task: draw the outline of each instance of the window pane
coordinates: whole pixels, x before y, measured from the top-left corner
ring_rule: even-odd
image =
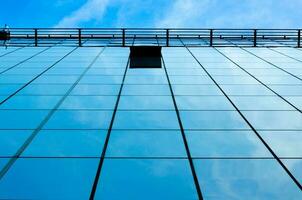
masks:
[[[91,189],[98,163],[98,159],[53,159],[50,158],[46,159],[29,158],[25,159],[19,158],[12,167],[0,181],[0,198],[5,199],[59,199],[88,199],[90,194]]]
[[[187,160],[150,160],[124,159],[120,160],[116,159],[105,159],[96,194],[96,199],[197,199],[196,191],[190,169],[189,164]]]
[[[209,160],[204,159],[200,160],[194,160],[200,185],[203,190],[204,198],[209,198],[214,196],[219,199],[240,199],[244,198],[259,199],[298,199],[302,198],[302,194],[300,190],[277,162],[273,159],[235,159],[231,160],[221,159],[213,159]]]
[[[186,157],[186,154],[182,138],[180,131],[137,131],[112,131],[110,137],[109,143],[106,156],[113,157]]]

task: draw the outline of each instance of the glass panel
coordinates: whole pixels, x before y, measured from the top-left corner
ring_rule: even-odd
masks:
[[[186,157],[186,154],[182,138],[180,131],[137,131],[112,131],[110,137],[106,156],[111,157]]]
[[[266,142],[279,157],[302,157],[302,144],[301,146],[302,138],[302,131],[259,131],[259,132],[262,137]]]
[[[62,111],[58,110],[60,111],[56,111],[46,124],[43,129],[107,129],[109,126],[111,119],[113,111]]]
[[[14,96],[4,103],[0,108],[7,109],[50,109],[54,108],[54,107],[62,97],[60,96]]]
[[[0,130],[0,156],[14,156],[14,155],[23,144],[32,132],[33,131],[17,130]]]
[[[187,160],[141,160],[133,159],[135,160],[124,159],[120,160],[116,159],[105,159],[96,194],[96,199],[171,199],[198,199],[190,169],[189,164]]]
[[[302,114],[297,111],[243,111],[243,113],[247,118],[252,125],[257,129],[269,129],[276,130],[280,129],[285,130],[301,130],[302,128]]]
[[[171,96],[121,96],[118,107],[119,110],[123,109],[140,110],[144,109],[159,110],[174,110],[174,105]]]
[[[272,159],[235,159],[231,160],[227,159],[213,159],[209,160],[203,159],[201,160],[194,160],[196,168],[200,186],[203,190],[203,194],[205,199],[214,197],[218,199],[281,199],[279,200],[288,199],[302,199],[302,194],[300,190],[276,161]]]
[[[106,130],[87,130],[83,131],[75,130],[41,130],[37,135],[21,156],[46,157],[100,157],[107,132]]]
[[[1,121],[0,125],[0,129],[35,129],[45,117],[49,111],[45,110],[0,110],[0,117]]]
[[[302,172],[301,167],[302,169],[302,159],[282,159],[282,161],[294,176],[299,182],[301,185],[302,183]]]
[[[113,127],[113,129],[179,129],[177,118],[175,111],[117,111],[114,122]]]
[[[3,199],[88,199],[89,197],[95,174],[99,160],[97,159],[53,159],[50,158],[46,159],[39,159],[35,158],[25,159],[20,158],[15,162],[11,168],[0,181],[0,198]]]
[[[185,129],[249,129],[249,127],[246,123],[236,111],[181,111],[180,113],[182,122]]]
[[[175,96],[179,111],[180,110],[235,110],[235,109],[225,96]]]
[[[115,106],[117,98],[116,96],[68,96],[64,101],[60,107],[60,109],[109,109],[113,110]]]
[[[192,157],[254,157],[273,157],[253,131],[186,131],[186,135]]]

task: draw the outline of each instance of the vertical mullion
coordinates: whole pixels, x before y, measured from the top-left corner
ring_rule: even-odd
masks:
[[[177,118],[181,133],[185,148],[190,167],[194,181],[195,186],[197,193],[199,199],[202,200],[203,198],[196,172],[193,161],[188,144],[183,126],[180,116],[179,110],[176,102],[175,97],[170,80],[165,66],[164,58],[162,57],[163,66],[168,83],[172,98]]]
[[[89,199],[94,199],[94,198],[98,184],[100,177],[101,172],[105,157],[112,129],[118,106],[122,91],[124,85],[125,79],[130,61],[130,57],[129,57],[127,62],[123,76],[122,82],[121,84],[117,98],[112,116],[108,130],[106,135],[105,142],[103,148],[98,166],[93,184]]]

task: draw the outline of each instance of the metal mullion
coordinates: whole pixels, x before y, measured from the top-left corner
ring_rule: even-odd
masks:
[[[290,177],[300,190],[302,190],[302,187],[298,180],[293,175],[287,168],[283,163],[281,160],[270,147],[261,136],[254,127],[247,119],[240,110],[233,102],[220,86],[206,69],[199,61],[194,55],[188,47],[186,47],[189,52],[192,56],[199,64],[208,75],[215,84],[224,95],[237,111],[242,118],[249,126],[256,135],[268,150],[272,154],[275,159],[281,166]],[[212,48],[216,49],[218,51],[215,47]],[[223,55],[222,52],[221,54]]]
[[[196,171],[191,154],[187,140],[186,136],[181,119],[180,114],[176,101],[174,93],[172,87],[167,71],[164,60],[164,59],[162,56],[163,67],[165,71],[166,76],[171,94],[175,110],[177,117],[178,122],[180,129],[183,141],[189,163],[193,178],[195,186],[197,193],[199,199],[202,200],[203,198],[200,186],[197,175]]]
[[[94,199],[94,198],[98,184],[100,177],[101,172],[105,158],[106,153],[109,142],[110,137],[113,126],[113,125],[117,111],[119,102],[124,84],[126,75],[128,70],[128,68],[130,61],[130,57],[128,57],[128,60],[125,69],[121,85],[119,91],[112,116],[109,127],[107,132],[100,159],[96,173],[92,187],[89,199]]]
[[[104,50],[106,48],[103,48],[97,55],[90,64],[79,77],[76,81],[68,90],[54,107],[54,108],[50,110],[50,111],[37,127],[26,140],[23,144],[18,150],[15,154],[9,161],[2,169],[0,172],[0,181],[2,178],[10,168],[20,156],[24,151],[31,143],[35,137],[41,130],[45,124],[46,124],[53,114],[57,111],[59,107],[74,88],[79,82],[82,78],[95,62]],[[76,50],[79,47],[77,47],[74,49],[63,57],[63,58],[60,59],[60,61],[62,60]],[[57,64],[59,61],[55,63]],[[55,66],[55,65],[56,64],[52,65]]]

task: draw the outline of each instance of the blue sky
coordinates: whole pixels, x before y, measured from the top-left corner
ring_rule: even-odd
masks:
[[[2,8],[0,15],[0,25],[8,24],[11,27],[197,27],[204,28],[208,27],[221,28],[302,28],[302,14],[301,10],[302,4],[302,0],[6,0],[1,1]]]

